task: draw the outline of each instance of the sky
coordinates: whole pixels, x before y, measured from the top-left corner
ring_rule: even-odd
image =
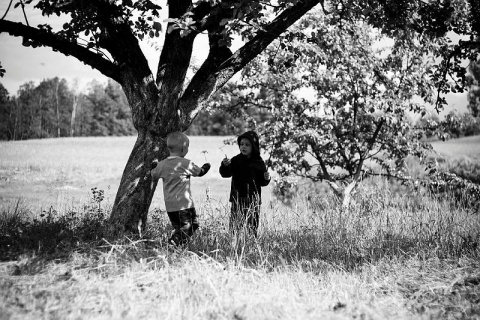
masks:
[[[80,90],[88,83],[95,79],[101,82],[106,82],[107,78],[98,71],[72,57],[68,57],[47,47],[32,48],[21,46],[22,39],[0,32],[0,61],[6,73],[0,82],[8,91],[10,95],[16,95],[17,91],[22,84],[32,81],[37,84],[42,80],[57,77],[66,79],[72,83],[75,79]],[[451,93],[446,96],[448,104],[441,116],[446,114],[452,110],[462,113],[467,111],[466,105],[468,104],[466,93],[458,94]],[[155,47],[155,44],[143,42],[141,45],[152,70],[156,70],[160,53]],[[202,36],[197,38],[194,48],[194,59],[199,62],[203,61],[208,53],[208,45],[206,37]],[[27,10],[27,17],[30,25],[35,26],[46,21],[37,11]],[[13,5],[5,18],[12,21],[25,22],[22,11],[18,8],[13,10]],[[54,16],[48,18],[48,22],[56,29],[60,29],[64,22],[58,18]],[[4,15],[9,2],[5,0],[0,0],[0,16]],[[163,40],[158,38],[158,44]]]

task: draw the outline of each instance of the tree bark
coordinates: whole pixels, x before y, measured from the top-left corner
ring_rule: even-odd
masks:
[[[147,215],[157,184],[152,181],[151,177],[148,173],[151,169],[151,165],[154,160],[162,159],[167,156],[166,140],[151,135],[146,132],[139,132],[135,144],[125,167],[110,218],[111,229],[110,236],[115,237],[124,232],[142,233],[146,225]]]
[[[13,129],[13,139],[14,141],[17,140],[17,130],[19,106],[18,105],[18,99],[15,99],[15,104],[14,102],[15,108],[15,117]]]
[[[56,119],[57,133],[57,137],[60,137],[61,134],[60,129],[59,109],[59,95],[58,97],[59,83],[60,85],[58,78],[56,82],[55,92],[55,96],[56,112]]]
[[[74,135],[75,120],[76,116],[76,112],[78,100],[77,95],[73,95],[73,105],[71,118],[70,129],[70,137],[73,137]]]
[[[344,210],[348,209],[351,203],[352,194],[356,189],[358,182],[355,178],[354,180],[349,183],[344,187],[341,186],[335,182],[330,180],[326,180],[329,185],[333,191],[337,199],[340,203],[341,204],[341,208]]]

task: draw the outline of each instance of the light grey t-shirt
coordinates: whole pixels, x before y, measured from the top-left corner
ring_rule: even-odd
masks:
[[[161,161],[157,165],[151,172],[153,179],[157,180],[162,177],[163,183],[163,188],[166,210],[169,212],[177,211],[194,207],[190,186],[190,176],[197,176],[201,173],[202,168],[197,166],[190,160],[177,156],[171,156]]]

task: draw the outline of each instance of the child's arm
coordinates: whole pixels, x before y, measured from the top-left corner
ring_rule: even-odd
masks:
[[[148,170],[147,171],[143,179],[146,180],[150,177],[156,178],[153,175],[153,170],[157,167],[158,161],[156,158],[154,161],[152,161],[150,169]]]
[[[227,178],[232,176],[231,167],[231,159],[228,159],[227,155],[226,157],[222,160],[221,165],[219,169],[219,172],[222,177]]]
[[[202,165],[201,169],[202,169],[199,175],[197,176],[200,177],[201,177],[205,175],[209,170],[211,166],[209,163],[206,163]]]
[[[270,181],[271,179],[270,173],[268,172],[268,168],[267,171],[264,172],[264,179]]]
[[[191,176],[198,177],[204,176],[209,170],[210,168],[210,164],[208,163],[203,164],[201,167],[198,166],[194,163],[190,161],[187,171]]]

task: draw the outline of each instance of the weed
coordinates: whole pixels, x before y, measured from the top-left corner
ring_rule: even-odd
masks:
[[[0,260],[11,259],[25,253],[48,254],[59,252],[65,252],[88,242],[101,240],[106,222],[106,211],[101,205],[103,198],[103,191],[92,188],[92,200],[80,208],[71,208],[61,214],[52,206],[46,209],[41,209],[40,214],[36,214],[29,208],[22,206],[21,200],[1,208],[0,227]]]

